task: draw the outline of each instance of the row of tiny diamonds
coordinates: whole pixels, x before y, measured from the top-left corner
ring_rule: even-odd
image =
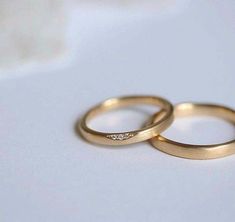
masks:
[[[125,140],[130,138],[134,136],[135,135],[128,133],[124,133],[126,134],[118,134],[108,135],[107,138],[114,140]]]

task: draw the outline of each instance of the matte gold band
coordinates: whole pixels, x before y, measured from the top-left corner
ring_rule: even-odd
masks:
[[[151,142],[157,149],[174,156],[191,159],[211,159],[223,157],[234,154],[235,152],[235,140],[220,144],[206,145],[194,145],[181,143],[170,140],[160,135],[153,138],[152,137]],[[235,110],[223,106],[217,105],[205,104],[201,104],[186,103],[180,104],[175,106],[174,113],[175,117],[191,116],[198,115],[205,115],[218,117],[235,124]],[[154,121],[158,121],[157,115]]]
[[[158,135],[170,126],[173,121],[173,107],[170,102],[160,97],[150,96],[130,96],[126,97],[122,97],[109,99],[89,110],[83,118],[79,124],[79,129],[84,138],[89,141],[95,143],[106,145],[123,145],[141,142],[142,141],[148,140]],[[131,106],[137,104],[147,104],[159,106],[164,112],[160,117],[160,119],[158,114],[158,120],[142,129],[128,132],[112,133],[99,132],[92,129],[88,127],[88,121],[98,115],[107,111],[123,107]]]

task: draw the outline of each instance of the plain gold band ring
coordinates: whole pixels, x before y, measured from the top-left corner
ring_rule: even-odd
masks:
[[[173,121],[173,107],[170,102],[160,97],[150,96],[129,96],[123,97],[109,99],[98,105],[89,110],[82,119],[79,124],[79,129],[83,137],[90,142],[105,145],[124,145],[141,142],[142,141],[148,140],[158,135],[170,126]],[[129,106],[137,104],[146,104],[159,106],[164,111],[159,120],[141,129],[133,131],[116,133],[108,133],[96,131],[88,127],[88,123],[90,120],[99,114],[115,109]]]
[[[235,152],[235,139],[225,143],[209,145],[194,145],[181,143],[170,140],[160,135],[151,139],[152,145],[159,150],[171,155],[184,158],[193,159],[200,159],[202,160],[219,158],[234,154]],[[225,120],[234,124],[235,124],[235,110],[219,105],[205,104],[201,104],[185,103],[181,104],[175,106],[174,111],[174,115],[176,118],[179,117],[201,115],[214,116]],[[154,121],[158,121],[157,115]]]

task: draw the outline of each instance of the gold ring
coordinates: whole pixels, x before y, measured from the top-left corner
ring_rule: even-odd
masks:
[[[173,141],[166,138],[160,135],[151,139],[152,145],[159,150],[174,156],[191,159],[200,159],[202,160],[219,158],[234,154],[235,152],[235,140],[230,141],[225,143],[209,145],[197,145],[185,144]],[[221,118],[234,124],[235,122],[235,110],[223,106],[217,105],[205,104],[201,104],[186,103],[175,106],[174,111],[174,117],[180,117],[198,115],[202,115],[213,116]],[[158,121],[157,115],[153,121]]]
[[[173,107],[170,102],[160,97],[150,96],[130,96],[126,97],[115,98],[109,99],[98,105],[89,110],[82,119],[79,124],[79,129],[83,137],[87,140],[91,142],[100,144],[105,145],[124,145],[141,142],[142,141],[148,140],[158,135],[171,125],[173,121]],[[128,132],[112,133],[108,133],[96,131],[88,127],[88,121],[89,121],[96,116],[107,111],[123,107],[131,106],[136,104],[145,104],[156,105],[160,107],[164,112],[159,119],[159,120],[153,123],[153,122],[149,125],[139,130],[132,131]]]

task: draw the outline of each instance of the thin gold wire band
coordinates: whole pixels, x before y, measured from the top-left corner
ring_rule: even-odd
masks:
[[[190,159],[196,159],[200,160],[211,159],[219,158],[231,155],[235,153],[235,140],[232,140],[225,143],[209,145],[194,145],[181,143],[170,140],[160,135],[151,139],[152,145],[159,150],[168,154],[179,157]],[[219,105],[205,104],[201,104],[185,103],[181,104],[175,106],[174,111],[174,115],[176,118],[180,117],[200,115],[212,116],[216,117],[221,118],[235,125],[235,110]],[[158,121],[157,115],[153,121]]]
[[[170,126],[173,121],[173,107],[170,102],[160,97],[150,96],[128,96],[126,97],[122,97],[109,99],[98,105],[90,109],[85,115],[82,119],[79,124],[79,129],[83,137],[90,142],[105,145],[112,145],[117,146],[124,145],[141,142],[142,141],[148,140],[158,135]],[[109,133],[96,131],[88,127],[88,123],[91,119],[102,113],[119,108],[131,106],[137,104],[146,104],[159,106],[163,110],[164,110],[157,121],[141,129],[133,131],[116,133]]]

